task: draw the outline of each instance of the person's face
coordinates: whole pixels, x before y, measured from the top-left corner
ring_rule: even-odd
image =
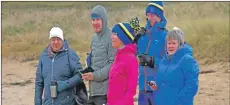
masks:
[[[102,31],[102,20],[99,18],[93,18],[92,21],[93,28],[96,33],[98,33]]]
[[[178,41],[173,39],[169,39],[168,41],[167,39],[167,51],[169,55],[171,55],[175,53],[179,47],[179,45]]]
[[[59,52],[63,46],[63,40],[62,42],[61,38],[58,37],[54,37],[50,39],[50,41],[51,47],[54,52]]]
[[[117,49],[118,48],[122,47],[124,45],[122,41],[121,41],[117,35],[117,33],[112,33],[111,39],[112,41],[112,47]]]
[[[153,26],[156,22],[160,22],[161,19],[156,15],[152,13],[147,13],[147,17],[149,21],[151,26]]]

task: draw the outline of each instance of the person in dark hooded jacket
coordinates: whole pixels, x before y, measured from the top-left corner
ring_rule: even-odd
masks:
[[[50,42],[47,48],[45,48],[45,49],[40,56],[39,62],[37,68],[35,84],[35,90],[34,105],[74,105],[75,103],[74,91],[74,87],[82,82],[83,82],[79,74],[79,71],[82,70],[82,66],[80,62],[78,61],[80,60],[76,53],[71,49],[69,48],[67,40],[64,40],[63,33],[63,31],[58,27],[53,27],[50,31],[50,37],[49,35]],[[51,88],[51,82],[56,83],[56,90],[55,88]],[[44,92],[44,99],[42,99],[42,95]],[[55,93],[57,95],[52,95]]]
[[[173,30],[169,31],[166,38],[166,50],[167,52],[163,57],[159,65],[159,68],[156,75],[156,81],[155,81],[157,89],[155,91],[155,95],[154,100],[156,104],[157,105],[193,105],[194,97],[196,94],[198,90],[198,85],[199,67],[197,62],[193,56],[192,47],[188,44],[184,42],[184,32],[180,29],[175,27]]]

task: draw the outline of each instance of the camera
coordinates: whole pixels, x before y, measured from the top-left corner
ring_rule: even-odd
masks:
[[[139,64],[142,66],[149,66],[150,68],[154,68],[154,57],[153,56],[149,56],[146,54],[140,54],[142,55],[138,55],[139,60]]]

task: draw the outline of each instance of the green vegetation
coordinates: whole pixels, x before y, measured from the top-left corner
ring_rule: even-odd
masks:
[[[109,21],[108,19],[109,27],[112,27],[115,23],[127,21],[130,17],[138,16],[141,20],[141,24],[145,25],[145,7],[148,2],[2,2],[2,57],[10,59],[15,59],[21,61],[25,61],[38,59],[39,55],[48,44],[48,38],[49,30],[54,26],[60,26],[64,31],[64,37],[69,41],[70,45],[80,55],[82,62],[85,57],[85,53],[89,51],[89,47],[93,32],[90,17],[90,11],[95,5],[99,4],[103,5],[107,8]],[[229,14],[229,2],[167,2],[164,6],[165,16],[168,21],[167,28],[170,29],[175,26],[176,26],[184,30],[186,41],[193,46],[194,52],[194,56],[200,61],[205,61],[202,63],[208,64],[218,62],[225,62],[229,61]]]

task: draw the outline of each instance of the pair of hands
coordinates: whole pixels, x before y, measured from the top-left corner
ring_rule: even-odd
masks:
[[[83,80],[87,80],[87,81],[95,79],[94,78],[93,74],[94,70],[90,67],[87,67],[87,68],[81,71],[80,70],[81,77]],[[68,88],[69,86],[69,85],[68,81],[57,81],[57,92],[60,92]]]
[[[69,86],[70,88],[70,83],[69,85],[68,81],[57,81],[57,92],[61,92],[68,88]],[[93,77],[93,73],[91,72],[87,72],[89,73],[82,74],[82,79],[86,80],[90,81],[88,80],[93,80],[94,78]]]
[[[82,74],[82,79],[85,80],[90,81],[88,80],[93,80],[94,79],[93,74],[93,72],[90,72]]]
[[[94,70],[90,67],[88,67],[82,71],[81,72],[82,75],[81,76],[83,80],[87,80],[87,81],[95,79],[94,78],[93,74]]]

